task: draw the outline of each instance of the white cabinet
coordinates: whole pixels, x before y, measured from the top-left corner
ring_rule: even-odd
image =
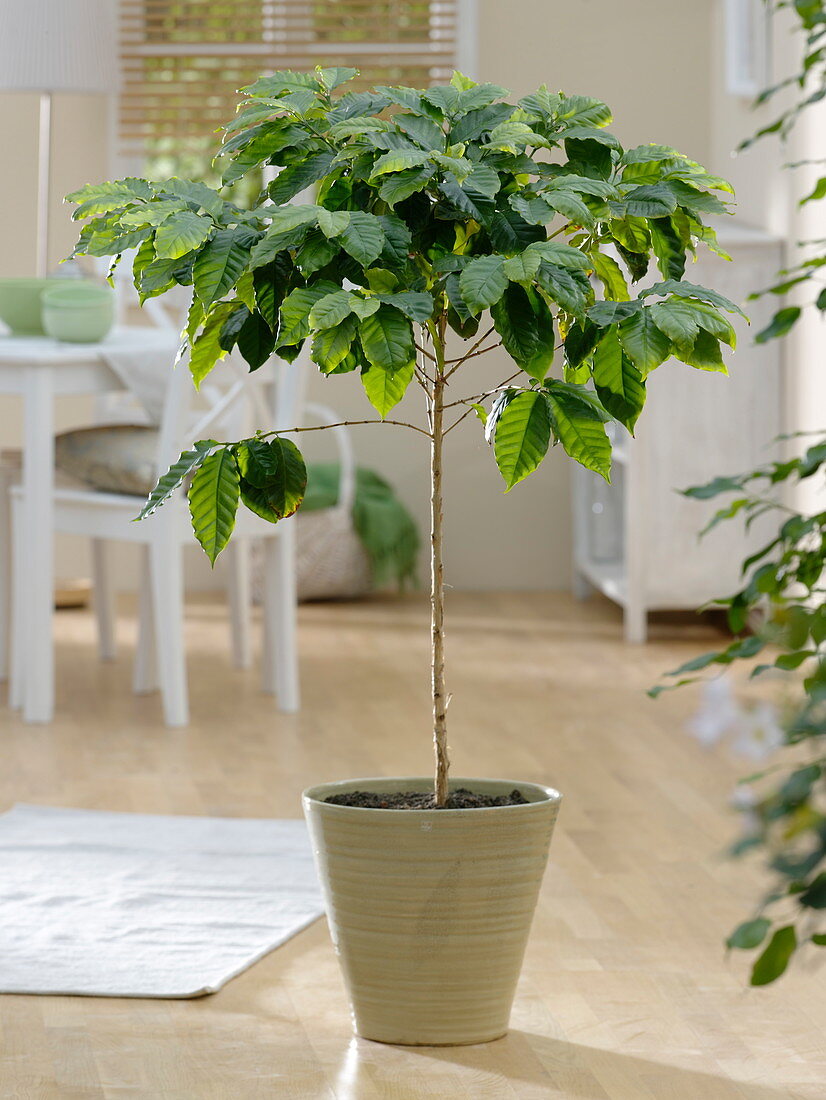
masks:
[[[705,482],[718,475],[738,473],[768,461],[777,454],[769,444],[784,429],[781,405],[781,340],[755,346],[754,335],[767,324],[778,303],[774,296],[746,304],[748,294],[771,285],[782,262],[782,242],[764,232],[733,226],[719,232],[720,245],[733,257],[730,264],[708,253],[686,268],[685,280],[715,288],[744,307],[751,319],[751,326],[737,319],[738,349],[728,359],[730,376],[701,371],[673,361],[662,365],[648,378],[648,399],[634,439],[617,426],[612,484],[574,465],[574,590],[582,598],[594,587],[625,608],[625,637],[631,642],[645,642],[647,614],[650,610],[698,608],[713,597],[733,593],[738,586],[740,562],[754,549],[768,541],[770,526],[756,523],[748,534],[738,520],[721,524],[700,541],[697,534],[723,501],[697,502],[679,495],[678,490]]]

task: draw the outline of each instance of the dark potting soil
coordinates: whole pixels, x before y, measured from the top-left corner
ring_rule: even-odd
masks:
[[[332,804],[363,808],[402,810],[411,810],[434,809],[434,795],[432,791],[420,792],[381,792],[353,791],[327,797],[325,801]],[[527,804],[528,800],[516,788],[508,794],[495,796],[475,793],[465,788],[459,788],[449,794],[447,805],[439,808],[452,809],[496,807]]]

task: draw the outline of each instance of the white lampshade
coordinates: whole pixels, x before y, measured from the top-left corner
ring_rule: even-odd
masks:
[[[0,91],[72,92],[110,92],[115,90],[117,78],[115,31],[115,0],[0,0]]]

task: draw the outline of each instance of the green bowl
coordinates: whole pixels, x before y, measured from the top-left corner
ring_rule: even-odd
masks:
[[[49,278],[0,278],[0,318],[9,328],[14,335],[44,335],[44,330],[41,317],[41,295],[49,287],[64,280]]]
[[[115,297],[112,289],[94,283],[80,282],[68,282],[50,288],[42,295],[42,319],[45,332],[54,339],[65,342],[95,343],[103,339],[111,329],[115,316]]]

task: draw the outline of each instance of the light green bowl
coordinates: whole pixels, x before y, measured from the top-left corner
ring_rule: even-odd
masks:
[[[0,318],[9,328],[14,335],[44,335],[44,330],[41,317],[41,295],[49,287],[64,280],[50,278],[0,278]]]
[[[79,281],[75,282],[64,282],[60,285],[51,287],[42,294],[42,314],[43,326],[47,334],[55,339],[65,342],[96,343],[105,337],[113,325],[115,313],[115,299],[112,289],[97,284]]]

